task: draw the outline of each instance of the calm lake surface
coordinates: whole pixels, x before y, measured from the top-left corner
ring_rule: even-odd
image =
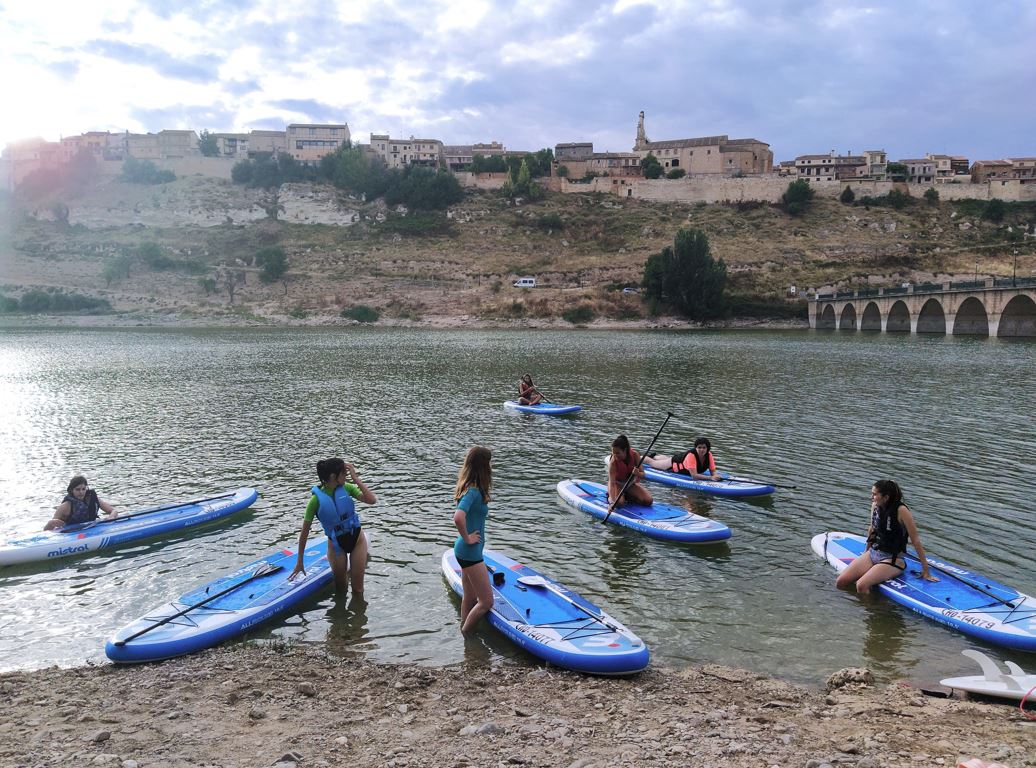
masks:
[[[0,329],[0,541],[42,527],[72,475],[80,472],[121,511],[251,485],[262,493],[256,506],[222,523],[84,558],[0,569],[0,670],[104,661],[103,642],[115,629],[165,601],[272,550],[295,544],[318,458],[340,454],[353,463],[380,501],[359,511],[373,538],[365,607],[327,593],[300,612],[265,627],[252,638],[326,644],[333,653],[424,665],[537,663],[487,627],[466,644],[459,635],[457,603],[440,575],[440,555],[454,540],[452,489],[465,448],[478,441],[494,448],[495,484],[487,533],[488,546],[504,551],[587,596],[635,630],[650,646],[654,663],[677,667],[714,661],[814,684],[842,666],[870,666],[885,680],[904,678],[925,684],[976,667],[958,654],[972,641],[880,598],[867,600],[834,589],[834,572],[810,552],[809,537],[826,529],[865,532],[871,482],[888,476],[901,482],[928,551],[1036,594],[1033,457],[1036,453],[1036,344],[1001,340],[812,332],[433,331],[388,329],[139,329]],[[569,476],[602,481],[609,442],[621,431],[642,451],[671,409],[675,414],[654,450],[686,450],[698,434],[710,436],[720,468],[797,487],[761,501],[722,500],[651,484],[655,497],[722,520],[734,531],[729,542],[713,546],[669,545],[595,520],[560,503],[554,486]],[[514,415],[502,407],[526,370],[552,401],[586,406],[575,418]],[[994,655],[1036,669],[1034,656],[985,647]]]

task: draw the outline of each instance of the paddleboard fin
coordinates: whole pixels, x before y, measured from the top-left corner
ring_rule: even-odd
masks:
[[[961,651],[962,655],[972,659],[978,663],[982,670],[984,677],[987,681],[999,681],[1006,676],[999,669],[994,661],[981,652],[973,649],[966,649]]]

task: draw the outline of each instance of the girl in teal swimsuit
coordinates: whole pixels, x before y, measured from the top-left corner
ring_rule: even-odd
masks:
[[[454,542],[454,553],[461,568],[463,593],[461,609],[461,632],[468,635],[477,623],[493,607],[493,592],[487,568],[483,559],[485,528],[491,484],[491,450],[482,446],[474,446],[468,450],[459,473],[455,491],[456,508],[453,519],[459,534]]]

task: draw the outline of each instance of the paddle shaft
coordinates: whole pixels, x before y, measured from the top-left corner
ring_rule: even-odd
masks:
[[[796,489],[798,486],[790,485],[784,485],[769,481],[763,481],[746,478],[731,476],[723,479],[728,482],[733,481],[737,482],[752,483],[760,485],[768,485],[775,488],[788,489]]]
[[[236,493],[229,493],[210,497],[205,497],[148,509],[125,515],[118,516],[113,519],[108,519],[102,521],[104,522],[117,522],[132,519],[154,513],[214,500],[233,497]],[[56,531],[62,533],[74,532],[85,528],[94,526],[98,522],[103,522],[99,519],[84,523],[67,526]]]
[[[130,641],[155,629],[179,617],[235,590],[257,578],[271,574],[283,569],[282,565],[274,565],[266,563],[260,566],[247,578],[205,599],[159,621],[113,644],[119,647],[123,646]]]
[[[605,620],[603,616],[592,611],[573,600],[545,580],[524,581],[520,577],[517,582],[530,586],[545,588],[576,608],[602,624],[612,631],[617,631],[617,627]]]
[[[929,568],[937,571],[953,578],[1000,603],[1014,610],[1017,606],[1011,601],[1000,597],[988,591],[969,579],[966,579],[950,571],[940,567],[928,561]]]
[[[651,449],[664,428],[673,415],[672,412],[667,412],[667,417],[654,436],[645,451],[641,452],[640,457],[633,470],[614,500],[610,504],[606,514],[602,522],[606,523],[616,505],[619,503],[630,484],[635,480],[636,472],[641,466],[646,455]]]

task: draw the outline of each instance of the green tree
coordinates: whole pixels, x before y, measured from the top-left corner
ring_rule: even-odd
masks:
[[[704,320],[721,316],[726,308],[725,290],[727,277],[726,265],[722,259],[716,261],[711,254],[707,235],[701,229],[681,229],[676,233],[673,246],[668,246],[659,253],[649,257],[645,266],[643,281],[644,295],[648,300],[669,306],[691,319]]]
[[[569,168],[565,165],[560,165],[557,170],[557,176],[560,178],[567,178],[569,175]]]
[[[681,168],[674,168],[666,173],[666,179],[676,179],[683,178],[686,174],[685,169]]]
[[[989,200],[986,204],[982,214],[982,218],[994,222],[998,222],[1002,221],[1006,212],[1006,206],[1002,199],[995,198]]]
[[[850,186],[846,186],[841,194],[839,198],[843,204],[851,205],[854,201],[856,196],[854,192]]]
[[[486,156],[475,154],[468,169],[474,173],[507,172],[509,169],[507,162],[503,157],[498,155]]]
[[[928,204],[934,206],[938,205],[939,199],[939,192],[933,187],[929,187],[925,192],[923,196]]]
[[[260,279],[265,285],[281,280],[287,271],[287,259],[284,249],[279,246],[275,246],[262,249],[256,253],[255,264],[261,268]]]
[[[893,181],[906,181],[909,174],[909,167],[903,163],[894,162],[886,164],[886,172],[889,178]]]
[[[893,188],[888,194],[887,197],[888,202],[891,207],[897,210],[901,210],[913,202],[911,197],[909,194],[898,189]]]
[[[663,174],[664,170],[661,164],[653,154],[649,153],[641,162],[641,168],[644,177],[648,179],[659,179]]]
[[[123,164],[122,175],[123,180],[131,183],[152,184],[164,184],[175,180],[176,176],[171,170],[159,170],[154,163],[148,160],[139,160],[130,156],[126,158]]]
[[[782,203],[785,211],[793,216],[801,215],[807,211],[816,192],[805,179],[799,179],[789,183],[788,187],[782,198]]]
[[[463,191],[457,178],[451,173],[422,166],[409,166],[404,171],[391,174],[389,178],[389,186],[385,193],[385,201],[390,205],[404,204],[417,210],[441,210],[459,201],[463,196]]]
[[[201,132],[199,143],[199,149],[202,155],[209,157],[219,155],[219,148],[217,142],[216,136],[207,130]]]

